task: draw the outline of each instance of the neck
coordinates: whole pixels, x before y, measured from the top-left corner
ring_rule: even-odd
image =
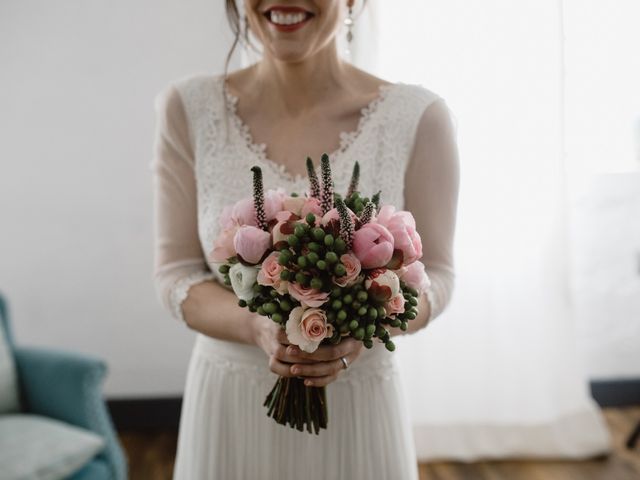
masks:
[[[317,105],[324,99],[329,91],[342,88],[346,85],[347,64],[338,57],[334,40],[313,56],[298,62],[287,62],[279,60],[270,55],[266,54],[261,61],[256,64],[254,77],[257,91],[272,98],[274,102],[280,103],[286,111],[300,112]]]

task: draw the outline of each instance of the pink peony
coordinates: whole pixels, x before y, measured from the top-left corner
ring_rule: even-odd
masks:
[[[379,302],[387,302],[393,297],[400,293],[400,288],[399,279],[396,273],[390,270],[383,268],[378,268],[370,271],[365,281],[365,287],[372,298]]]
[[[409,211],[396,211],[394,206],[386,205],[381,208],[376,217],[375,222],[386,227],[392,235],[394,240],[394,252],[392,260],[388,267],[396,269],[404,265],[409,265],[422,257],[422,245],[420,236],[416,230],[415,220]]]
[[[405,301],[404,297],[402,293],[398,293],[386,302],[384,306],[385,311],[388,316],[396,315],[405,311],[404,307]]]
[[[325,313],[322,309],[316,308],[306,308],[298,306],[293,309],[290,313],[286,325],[286,331],[287,337],[290,343],[297,346],[302,350],[308,353],[313,353],[324,339],[333,335],[333,326],[327,323],[327,318]]]
[[[357,282],[359,275],[361,271],[361,266],[360,262],[356,256],[347,252],[346,254],[341,255],[340,259],[341,263],[345,266],[346,272],[344,276],[334,278],[334,283],[342,287],[350,286]]]
[[[216,263],[224,263],[227,259],[236,255],[236,251],[234,245],[234,238],[238,228],[237,226],[233,226],[222,231],[215,240],[213,248],[209,255],[209,261]]]
[[[278,263],[279,252],[271,252],[265,259],[262,264],[257,276],[257,283],[264,286],[270,286],[276,289],[279,293],[283,294],[287,292],[287,282],[282,280],[280,274],[284,268]]]
[[[223,208],[221,213],[219,217],[219,224],[223,230],[229,229],[237,225],[233,218],[233,205],[227,205],[223,207]]]
[[[363,268],[368,269],[382,267],[386,265],[392,258],[394,248],[393,237],[389,231],[383,226],[377,223],[367,223],[355,232],[353,243],[353,252],[359,260]]]
[[[244,225],[257,226],[253,197],[246,197],[235,203],[231,209],[230,215],[223,212],[225,221],[232,221],[241,226]],[[283,189],[269,190],[265,192],[264,206],[266,221],[268,222],[274,219],[278,213],[283,210],[283,202],[286,197]]]
[[[267,232],[260,229],[254,226],[244,225],[239,227],[234,237],[233,242],[235,250],[241,259],[250,264],[258,264],[271,245],[271,235]]]
[[[291,296],[302,303],[304,306],[313,307],[319,307],[327,301],[329,296],[329,293],[303,286],[297,283],[289,282],[288,285],[288,291]]]
[[[231,212],[231,218],[236,224],[241,226],[246,225],[256,226],[255,210],[253,204],[253,200],[251,197],[247,197],[240,200],[233,205]]]
[[[282,188],[278,188],[277,190],[270,189],[265,192],[265,196],[264,205],[266,218],[267,222],[268,222],[274,219],[278,213],[284,209],[284,201],[288,196]]]
[[[420,295],[423,292],[429,287],[431,283],[424,266],[422,262],[417,261],[407,266],[402,268],[398,272],[400,279],[408,286],[417,290]]]

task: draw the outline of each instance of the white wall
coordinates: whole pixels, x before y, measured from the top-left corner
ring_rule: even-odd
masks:
[[[0,289],[10,300],[15,333],[20,344],[50,346],[91,353],[108,360],[110,371],[105,390],[111,396],[132,396],[154,394],[175,394],[182,391],[193,334],[163,311],[155,297],[152,280],[152,206],[150,161],[152,155],[155,95],[168,81],[193,72],[221,72],[231,37],[220,0],[169,1],[165,0],[67,1],[3,0],[0,4],[0,214]]]

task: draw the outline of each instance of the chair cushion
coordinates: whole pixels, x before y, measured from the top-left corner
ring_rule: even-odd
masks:
[[[20,409],[18,397],[18,389],[16,369],[12,351],[7,339],[1,322],[0,323],[0,414],[18,412]]]
[[[105,442],[101,437],[89,431],[48,418],[30,414],[0,414],[0,468],[3,480],[46,480],[63,479],[79,470],[104,448]]]

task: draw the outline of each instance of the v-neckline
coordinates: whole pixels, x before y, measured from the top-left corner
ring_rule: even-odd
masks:
[[[220,75],[219,79],[222,91],[227,100],[227,112],[236,130],[249,152],[254,156],[256,161],[262,166],[269,169],[282,180],[294,185],[300,184],[302,180],[306,180],[306,174],[292,173],[285,165],[270,158],[266,155],[267,144],[263,142],[259,143],[255,142],[249,126],[244,121],[237,112],[238,97],[228,90],[224,76]],[[399,86],[401,82],[378,85],[378,95],[361,109],[359,119],[355,130],[349,131],[340,131],[339,136],[339,147],[328,155],[333,170],[340,166],[342,162],[338,163],[338,159],[349,151],[352,146],[361,136],[366,126],[371,122],[371,118],[379,111],[380,107],[393,89]]]

